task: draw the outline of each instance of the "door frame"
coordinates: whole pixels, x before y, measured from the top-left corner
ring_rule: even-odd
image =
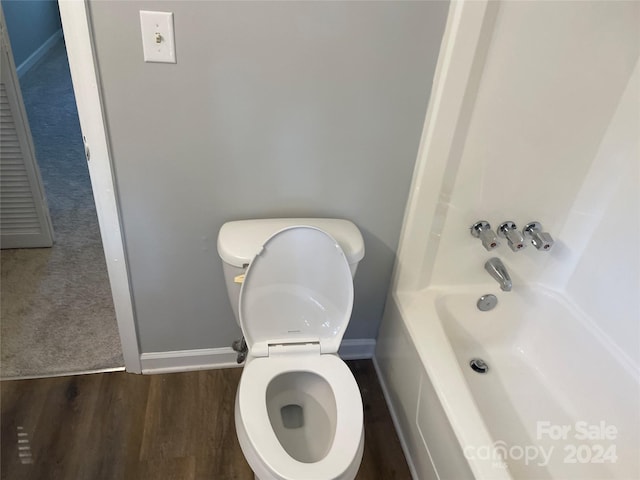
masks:
[[[87,0],[58,0],[59,7],[65,41],[82,134],[84,139],[88,166],[104,251],[126,371],[133,373],[141,373],[140,350],[136,331],[132,292],[129,278],[128,261],[126,255],[115,181],[102,100],[100,82],[94,51]]]

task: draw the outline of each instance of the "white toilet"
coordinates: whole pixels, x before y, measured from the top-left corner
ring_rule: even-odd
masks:
[[[235,419],[238,438],[246,459],[259,480],[352,480],[358,471],[364,447],[363,410],[360,392],[351,371],[336,354],[350,318],[353,300],[352,276],[364,254],[364,242],[354,223],[336,219],[269,219],[231,222],[222,226],[218,239],[218,251],[223,261],[231,305],[242,329],[249,350],[236,396]]]

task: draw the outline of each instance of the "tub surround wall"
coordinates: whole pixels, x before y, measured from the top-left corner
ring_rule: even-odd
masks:
[[[603,2],[572,3],[544,2],[505,2],[500,5],[462,154],[456,169],[455,181],[441,191],[446,217],[431,278],[424,277],[424,284],[486,283],[487,277],[481,265],[489,256],[501,256],[516,281],[540,283],[562,289],[571,274],[571,267],[563,271],[553,267],[563,262],[576,246],[566,243],[561,233],[577,196],[598,153],[634,68],[640,47],[637,24],[640,6]],[[527,221],[539,220],[558,242],[550,252],[539,252],[532,246],[518,253],[511,252],[503,238],[500,248],[487,253],[480,242],[469,235],[469,226],[479,219],[489,220],[495,229],[501,221],[514,220],[521,229]],[[637,161],[637,157],[627,156],[623,163]],[[617,178],[618,172],[612,168],[607,174]]]
[[[640,5],[636,2],[501,2],[496,10],[495,24],[487,41],[481,45],[476,57],[486,56],[471,75],[460,125],[469,122],[462,130],[461,151],[452,150],[447,157],[430,156],[419,184],[414,184],[414,197],[425,196],[420,190],[437,188],[440,193],[436,206],[412,198],[407,218],[420,218],[419,226],[406,226],[400,249],[396,284],[400,291],[424,288],[431,285],[488,284],[493,282],[483,268],[484,261],[495,255],[503,259],[515,286],[534,282],[570,295],[579,305],[586,291],[606,291],[607,299],[596,313],[599,317],[607,302],[620,305],[615,322],[602,321],[600,326],[640,368],[640,351],[629,338],[638,339],[638,317],[640,309],[637,298],[638,282],[638,223],[638,109],[631,90],[639,84],[632,77],[640,51]],[[521,229],[527,221],[538,220],[557,242],[550,252],[537,251],[532,245],[517,253],[510,251],[504,238],[500,247],[488,253],[469,233],[469,226],[479,219],[489,220],[495,230],[500,222],[513,219]],[[596,249],[607,252],[607,270],[620,281],[621,288],[613,288],[581,274],[593,269],[602,257],[593,255]],[[598,224],[615,225],[616,219],[629,218],[621,233],[605,234]],[[427,225],[426,249],[414,240]],[[440,181],[427,178],[433,172]]]
[[[374,340],[378,329],[395,254],[407,194],[448,7],[446,2],[218,2],[146,1],[110,2],[90,1],[90,14],[122,217],[141,351],[146,353],[199,350],[206,356],[227,355],[227,348],[240,333],[228,304],[221,262],[216,252],[216,235],[225,221],[250,218],[322,216],[350,219],[363,231],[366,253],[355,279],[355,305],[346,339]],[[177,65],[143,63],[139,18],[139,10],[174,11]]]
[[[615,387],[632,402],[638,398],[638,385],[632,386],[639,370],[639,233],[638,73],[640,5],[636,2],[464,2],[451,7],[402,232],[394,276],[376,349],[376,364],[416,478],[438,478],[451,464],[468,461],[452,448],[450,457],[438,457],[438,445],[421,433],[425,420],[448,423],[462,446],[489,445],[500,438],[491,438],[483,417],[463,375],[454,350],[442,327],[435,303],[444,292],[466,289],[471,292],[494,293],[505,302],[519,298],[525,286],[534,286],[542,296],[556,296],[576,313],[571,324],[585,335],[595,332],[593,344],[600,346],[593,359],[612,354],[611,363],[621,368],[615,374],[633,381]],[[533,246],[514,254],[505,243],[490,253],[469,232],[469,226],[479,219],[489,220],[495,229],[501,221],[514,220],[521,229],[527,221],[539,220],[557,241],[551,252],[538,252]],[[484,261],[496,255],[502,259],[511,274],[514,292],[504,294],[483,268]],[[422,382],[421,374],[427,375],[444,410],[444,420],[436,408],[423,409],[416,386]],[[511,478],[508,471],[477,459],[468,463],[476,478]],[[414,346],[424,369],[404,367]],[[541,347],[558,348],[558,342],[544,342],[544,333],[533,328]],[[515,309],[537,308],[535,295]],[[637,448],[637,439],[620,445],[620,449]],[[638,422],[631,412],[628,423]]]
[[[561,236],[575,248],[575,266],[567,282],[565,291],[610,339],[636,370],[640,372],[640,295],[640,182],[640,61],[637,64],[601,144],[598,154],[591,167],[572,207]]]

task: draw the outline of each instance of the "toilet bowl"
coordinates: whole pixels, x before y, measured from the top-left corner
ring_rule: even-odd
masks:
[[[242,279],[238,305],[239,320],[249,351],[236,395],[235,422],[238,437],[244,456],[259,480],[352,480],[358,471],[364,447],[363,410],[359,388],[349,368],[336,354],[350,317],[353,299],[352,267],[338,242],[326,232],[314,226],[293,224],[277,231],[262,243]]]
[[[339,479],[353,479],[358,471],[364,446],[362,403],[358,387],[349,369],[339,357],[329,354],[313,356],[293,354],[290,359],[286,354],[281,358],[270,359],[259,358],[251,360],[245,367],[236,396],[235,422],[238,439],[245,457],[258,479],[316,480]]]

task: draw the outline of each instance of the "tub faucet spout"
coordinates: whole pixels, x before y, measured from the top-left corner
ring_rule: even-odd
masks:
[[[512,287],[512,282],[508,272],[506,268],[500,259],[496,257],[493,257],[486,262],[484,266],[485,270],[499,283],[501,290],[507,292],[511,291]]]

